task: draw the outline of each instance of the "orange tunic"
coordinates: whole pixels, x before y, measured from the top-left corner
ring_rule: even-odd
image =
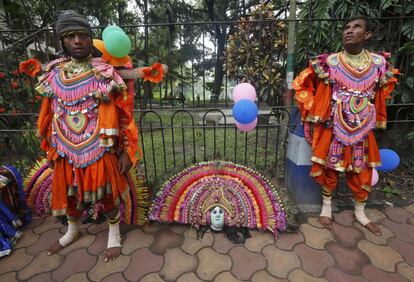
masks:
[[[48,159],[54,161],[54,173],[52,185],[52,215],[60,215],[65,214],[78,216],[85,205],[90,204],[103,203],[104,211],[108,211],[119,204],[121,199],[125,197],[130,190],[125,176],[119,174],[117,167],[118,163],[117,154],[123,150],[127,152],[131,160],[135,165],[138,160],[136,155],[138,147],[138,133],[133,117],[133,96],[126,91],[126,86],[111,66],[96,58],[92,58],[87,67],[80,66],[70,77],[66,72],[66,67],[73,63],[69,58],[52,61],[48,66],[45,73],[36,89],[43,97],[40,113],[37,124],[38,134],[42,140],[41,145],[42,149],[46,151]]]
[[[368,67],[358,71],[350,67],[343,58],[341,53],[326,55],[321,55],[310,61],[309,67],[302,71],[292,83],[296,93],[295,97],[301,114],[302,121],[313,124],[312,149],[312,165],[311,174],[322,186],[335,190],[338,172],[346,172],[349,186],[355,191],[370,190],[372,168],[381,165],[378,147],[373,134],[372,128],[386,128],[386,103],[397,81],[393,74],[399,73],[388,64],[383,56],[373,53],[369,53],[370,63]],[[349,180],[356,177],[360,179],[356,181]],[[357,198],[362,198],[366,195],[361,195]]]

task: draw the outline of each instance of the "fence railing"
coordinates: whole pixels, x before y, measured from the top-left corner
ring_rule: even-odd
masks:
[[[249,25],[253,29],[275,29],[275,35],[271,35],[270,40],[280,42],[281,48],[270,48],[266,54],[270,57],[265,64],[261,63],[261,58],[251,59],[244,64],[236,66],[229,77],[230,68],[234,62],[234,57],[229,58],[227,50],[231,40],[229,36],[239,28],[240,21],[194,22],[150,24],[146,25],[124,26],[123,28],[132,40],[132,50],[130,54],[136,66],[145,66],[157,61],[169,65],[169,71],[162,83],[156,85],[138,80],[135,86],[137,109],[219,108],[232,106],[231,97],[232,88],[242,80],[248,80],[256,86],[260,98],[270,106],[284,106],[283,96],[286,90],[287,32],[289,19],[274,19],[272,20],[246,20],[244,25]],[[60,42],[55,39],[51,29],[34,30],[0,31],[0,72],[17,70],[19,62],[30,57],[36,57],[44,63],[56,57],[56,53],[60,47]],[[309,56],[338,50],[337,42],[345,19],[310,19],[308,20],[298,20],[296,26],[299,43],[296,54],[296,72],[304,67]],[[371,18],[376,23],[375,30],[381,33],[381,38],[375,38],[370,45],[374,51],[387,51],[393,54],[392,60],[404,75],[400,78],[401,85],[405,85],[406,78],[414,76],[412,67],[406,62],[413,61],[413,53],[402,53],[403,39],[403,31],[390,29],[397,25],[401,26],[413,20],[413,17],[391,17],[389,18]],[[313,30],[324,24],[329,24],[329,30],[322,46],[311,44],[315,39],[311,38]],[[14,77],[19,89],[24,88],[27,93],[24,98],[34,100],[33,87],[35,81]],[[211,35],[210,31],[218,26],[225,33],[224,45]],[[1,94],[16,93],[16,86],[9,79],[8,83],[2,83]],[[265,40],[259,39],[255,48],[267,48]],[[95,37],[99,38],[103,28],[95,28]],[[303,34],[309,34],[310,38],[303,38]],[[397,101],[405,101],[400,97]],[[275,69],[269,72],[269,67]],[[271,77],[265,80],[266,75]]]

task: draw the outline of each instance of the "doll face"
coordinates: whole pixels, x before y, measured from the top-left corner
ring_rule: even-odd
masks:
[[[211,211],[210,215],[211,225],[210,227],[214,230],[216,231],[220,231],[223,229],[224,223],[224,209],[218,206],[215,206]]]

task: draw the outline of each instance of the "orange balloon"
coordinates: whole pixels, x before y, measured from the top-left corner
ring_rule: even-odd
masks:
[[[102,40],[97,39],[93,39],[93,43],[94,47],[95,47],[102,53],[102,57],[101,58],[107,61],[109,61],[112,57],[107,51]]]
[[[108,61],[109,64],[116,67],[119,66],[125,66],[129,63],[132,67],[132,59],[127,55],[125,56],[120,58],[112,57],[111,55],[111,57]]]

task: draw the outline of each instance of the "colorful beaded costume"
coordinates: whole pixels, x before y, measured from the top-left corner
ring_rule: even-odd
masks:
[[[323,186],[335,186],[334,182],[328,185],[325,178],[327,169],[343,172],[360,174],[359,179],[355,185],[354,189],[370,190],[370,185],[372,168],[381,165],[379,152],[372,129],[386,127],[386,100],[390,98],[391,93],[397,80],[393,75],[399,72],[391,67],[384,56],[364,50],[358,55],[351,55],[344,52],[321,55],[310,61],[309,67],[300,73],[293,83],[296,94],[297,103],[301,113],[302,121],[314,124],[313,136],[311,140],[313,153],[311,160],[313,164],[311,174]],[[361,193],[360,198],[366,197]]]
[[[225,212],[224,221],[226,226],[245,227],[252,229],[257,228],[272,231],[276,237],[278,232],[286,230],[286,214],[275,189],[266,179],[256,172],[246,167],[229,162],[219,161],[212,161],[197,164],[184,170],[165,183],[159,193],[150,212],[149,219],[155,221],[186,224],[190,224],[198,228],[208,225],[209,213],[215,206],[221,207]]]

